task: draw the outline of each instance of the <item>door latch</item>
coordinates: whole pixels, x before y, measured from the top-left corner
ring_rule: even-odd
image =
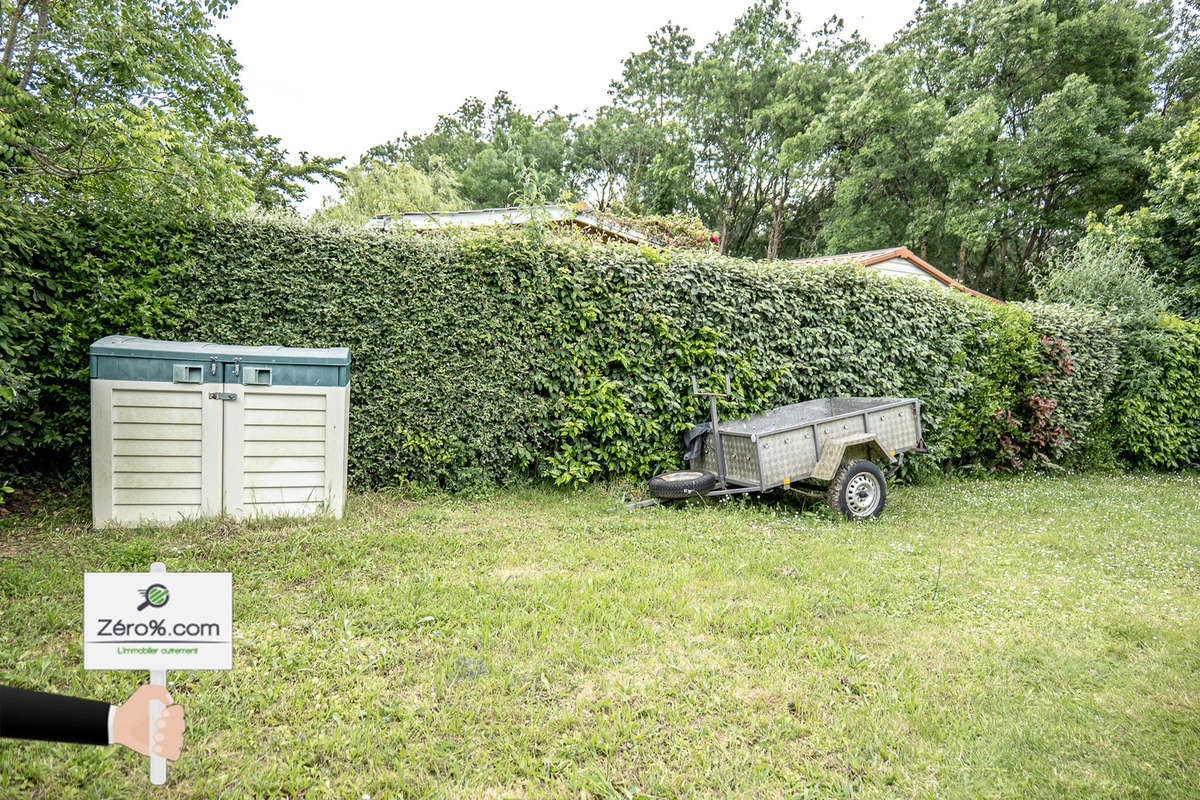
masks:
[[[209,392],[209,399],[220,400],[238,400],[238,394],[231,392]]]

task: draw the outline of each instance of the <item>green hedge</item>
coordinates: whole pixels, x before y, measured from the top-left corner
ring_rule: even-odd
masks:
[[[1112,398],[1113,446],[1131,462],[1148,467],[1173,469],[1200,462],[1200,320],[1186,320],[1176,316],[1164,316],[1161,320],[1162,347],[1145,374],[1140,375],[1140,392]]]
[[[1040,369],[1035,370],[1032,387],[1025,392],[1024,402],[1031,419],[1035,417],[1037,407],[1046,408],[1045,424],[1039,430],[1048,428],[1060,432],[1045,455],[1054,462],[1107,463],[1111,461],[1111,444],[1106,415],[1106,404],[1120,368],[1119,360],[1121,331],[1118,326],[1095,312],[1059,304],[1022,303],[1016,307],[1029,315],[1032,328],[1043,344]]]
[[[178,306],[188,301],[160,291],[165,272],[183,267],[193,236],[207,228],[206,220],[165,219],[150,211],[131,210],[117,217],[103,215],[71,219],[34,213],[22,206],[0,201],[0,486],[11,476],[27,480],[85,472],[89,460],[88,344],[113,331],[150,337],[170,327],[178,317]]]
[[[195,265],[166,288],[169,294],[193,296],[195,309],[209,309],[166,333],[175,337],[238,342],[350,346],[354,355],[351,428],[352,476],[358,486],[427,478],[449,486],[483,480],[505,481],[534,472],[566,482],[617,474],[645,476],[678,463],[678,432],[702,416],[701,405],[690,394],[690,375],[733,374],[736,398],[723,411],[737,414],[807,397],[847,394],[917,395],[925,401],[926,438],[942,458],[953,459],[964,449],[959,432],[979,430],[977,362],[991,358],[989,330],[996,312],[967,297],[951,296],[935,288],[884,281],[852,268],[818,269],[751,264],[718,256],[560,242],[535,246],[519,234],[436,239],[412,235],[330,235],[276,224],[220,224],[212,236],[198,243]]]
[[[103,334],[116,333],[256,344],[352,348],[351,481],[358,488],[418,481],[452,487],[541,476],[568,483],[613,475],[645,476],[679,464],[679,432],[705,415],[690,391],[690,376],[732,375],[736,396],[721,412],[737,415],[804,398],[835,395],[902,395],[922,398],[926,439],[934,456],[912,461],[914,470],[956,465],[984,470],[1085,462],[1109,436],[1104,410],[1116,365],[1115,332],[1096,315],[1059,306],[995,304],[913,281],[894,281],[854,267],[808,267],[750,262],[697,251],[670,251],[567,240],[537,241],[519,232],[439,236],[321,231],[278,221],[86,221],[37,234],[0,273],[0,287],[21,285],[27,316],[49,308],[29,331],[10,325],[8,371],[39,394],[34,408],[0,407],[0,431],[17,431],[5,457],[17,472],[87,468],[86,345]],[[1181,449],[1175,462],[1145,458],[1124,433],[1121,447],[1141,462],[1166,465],[1191,459]],[[1195,354],[1183,347],[1181,363]]]

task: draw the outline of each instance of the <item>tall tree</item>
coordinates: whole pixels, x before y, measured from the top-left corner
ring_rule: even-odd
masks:
[[[172,203],[215,211],[235,211],[257,202],[270,210],[297,200],[312,177],[330,175],[337,160],[301,155],[300,165],[290,163],[277,138],[262,136],[250,125],[232,45],[212,32],[213,20],[226,14],[234,0],[1,0],[0,13],[0,185],[6,195],[32,205],[93,204],[122,207],[131,202]]]
[[[302,150],[298,155],[298,161],[290,158],[279,137],[259,133],[253,124],[243,118],[225,124],[214,130],[214,141],[235,169],[246,181],[251,202],[258,209],[266,213],[295,212],[296,205],[306,197],[308,187],[323,179],[339,185],[345,176],[338,168],[344,158],[319,157]]]
[[[311,217],[310,224],[360,226],[374,215],[387,213],[398,214],[414,211],[435,211],[456,210],[464,207],[464,200],[456,193],[454,177],[443,171],[428,175],[405,162],[389,163],[374,161],[365,166],[357,165],[346,170],[338,200],[327,200]]]
[[[780,256],[786,234],[793,240],[787,248],[792,251],[802,250],[816,238],[820,212],[832,202],[832,183],[829,179],[829,161],[824,152],[824,135],[819,124],[833,94],[851,80],[851,67],[866,53],[867,45],[857,34],[843,36],[843,21],[832,17],[814,35],[812,45],[780,75],[764,107],[755,114],[755,123],[766,135],[766,146],[757,152],[757,170],[768,176],[767,189],[770,216],[765,247],[767,259],[772,260]]]
[[[1145,117],[1153,108],[1152,79],[1160,63],[1166,10],[1162,4],[1140,4],[1127,0],[972,0],[956,5],[930,0],[891,45],[864,61],[855,81],[835,102],[826,125],[837,160],[835,204],[826,214],[821,236],[830,249],[863,249],[903,243],[933,253],[937,261],[953,263],[961,279],[1002,297],[1024,292],[1030,265],[1042,261],[1049,250],[1078,236],[1088,214],[1140,193],[1145,174],[1139,155],[1139,131],[1129,123]]]
[[[1156,79],[1154,87],[1161,113],[1168,123],[1176,122],[1180,124],[1187,121],[1200,107],[1200,26],[1200,0],[1182,0],[1171,4],[1171,24],[1166,36],[1166,57]]]
[[[769,200],[769,186],[774,176],[769,164],[772,155],[778,156],[778,136],[774,142],[769,125],[762,124],[761,110],[768,107],[801,42],[800,21],[782,0],[758,0],[741,15],[728,33],[720,33],[696,58],[687,78],[687,100],[683,113],[693,138],[697,167],[697,201],[703,218],[719,231],[721,252],[740,251],[752,233],[760,213]]]
[[[580,179],[582,189],[591,189],[601,208],[617,207],[633,213],[669,214],[689,208],[695,161],[690,140],[682,118],[694,41],[681,27],[669,23],[648,36],[647,49],[630,55],[622,63],[622,74],[610,84],[611,103],[598,111],[594,122],[580,127],[573,152],[573,166]]]
[[[0,143],[3,147],[3,177],[9,191],[26,199],[45,202],[55,198],[115,199],[133,196],[193,199],[214,207],[247,198],[245,184],[206,138],[212,126],[243,113],[245,100],[237,80],[238,68],[231,45],[211,32],[212,17],[222,15],[232,3],[140,0],[118,3],[96,0],[69,2],[10,0],[0,5],[0,35],[4,36],[0,66]]]
[[[1117,207],[1104,216],[1103,221],[1094,220],[1080,246],[1100,250],[1107,247],[1117,250],[1130,250],[1145,261],[1146,265],[1170,290],[1174,311],[1200,317],[1200,112],[1176,129],[1171,139],[1159,149],[1146,151],[1145,160],[1150,175],[1147,193],[1132,209]]]
[[[424,135],[408,134],[368,150],[361,160],[361,166],[367,167],[376,162],[390,165],[404,162],[429,175],[445,172],[455,176],[457,193],[470,205],[494,207],[511,205],[531,171],[550,197],[572,192],[577,182],[569,164],[574,127],[573,118],[551,110],[530,116],[519,109],[505,92],[499,92],[489,105],[477,98],[467,98],[453,114],[439,116],[431,132]]]

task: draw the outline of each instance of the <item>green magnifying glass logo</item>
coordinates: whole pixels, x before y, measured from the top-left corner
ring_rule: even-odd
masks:
[[[160,608],[166,605],[169,599],[169,590],[163,584],[155,583],[143,590],[139,590],[139,592],[145,600],[137,607],[137,611],[141,611],[148,607]]]

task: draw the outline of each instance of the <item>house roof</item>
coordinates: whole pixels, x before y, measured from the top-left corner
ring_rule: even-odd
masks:
[[[641,232],[598,217],[587,204],[559,205],[550,204],[536,210],[525,207],[512,207],[440,212],[410,212],[399,214],[382,214],[372,217],[365,225],[365,229],[385,229],[395,227],[406,227],[416,230],[429,230],[452,227],[511,226],[523,224],[533,219],[535,213],[548,222],[561,222],[595,230],[609,237],[637,244],[653,244],[652,239]]]
[[[852,262],[867,267],[896,258],[905,259],[938,282],[951,288],[999,303],[1003,301],[973,289],[943,273],[915,254],[905,246],[890,248],[792,260],[788,263],[808,265],[815,265]]]

